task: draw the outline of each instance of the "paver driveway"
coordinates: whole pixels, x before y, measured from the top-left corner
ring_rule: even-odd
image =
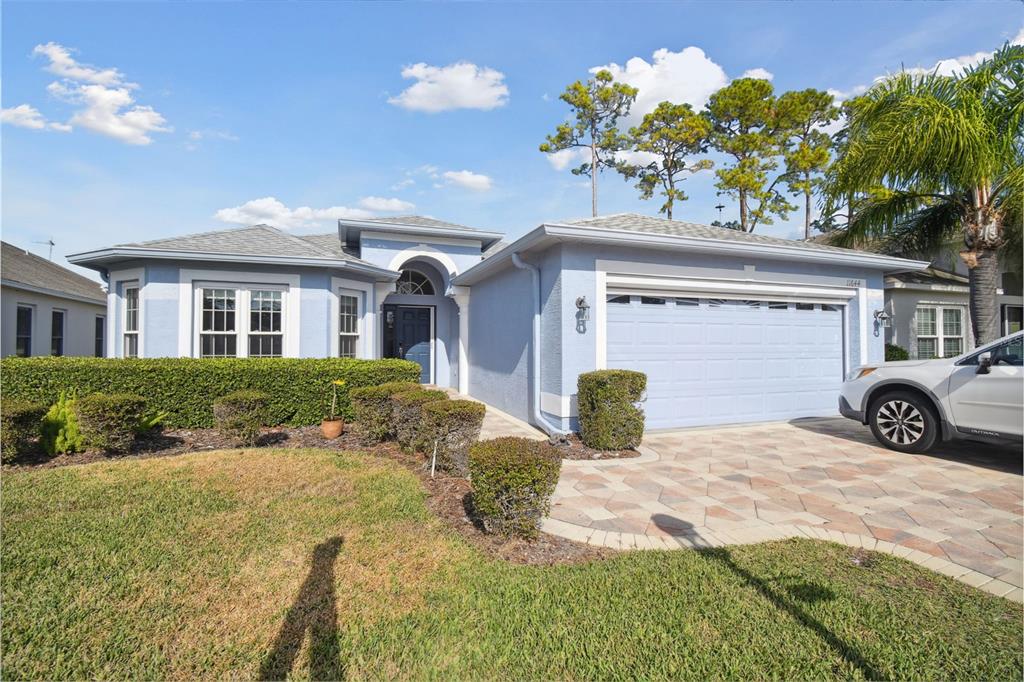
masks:
[[[1020,449],[961,443],[944,445],[928,455],[905,455],[880,447],[866,427],[838,418],[715,429],[679,431],[646,435],[641,459],[565,463],[544,530],[596,544],[629,548],[723,545],[800,535],[829,539],[900,555],[989,590],[1020,600],[1022,581],[1022,486]]]

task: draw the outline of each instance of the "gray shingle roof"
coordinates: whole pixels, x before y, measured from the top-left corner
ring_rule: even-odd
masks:
[[[511,244],[511,242],[501,239],[482,251],[482,259],[488,258],[494,255]]]
[[[343,251],[337,234],[300,236],[288,234],[267,224],[248,227],[229,229],[119,245],[152,249],[255,256],[282,256],[338,259],[372,265]]]
[[[18,247],[3,241],[0,250],[0,278],[32,287],[51,290],[89,299],[104,305],[107,296],[98,283]]]
[[[966,289],[969,284],[969,279],[956,273],[932,267],[929,267],[922,271],[918,272],[895,273],[888,276],[894,279],[905,283],[924,284],[935,284],[942,285],[961,286]]]
[[[590,227],[604,229],[632,231],[653,234],[775,245],[779,245],[825,251],[850,253],[851,250],[815,242],[799,241],[687,222],[654,217],[637,214],[624,213],[565,221],[559,224]]]
[[[440,229],[461,230],[473,232],[479,232],[479,229],[443,221],[432,218],[421,216],[395,216],[397,217],[379,218],[372,218],[363,220],[360,222],[371,222],[396,225],[406,225],[415,227],[436,228]]]

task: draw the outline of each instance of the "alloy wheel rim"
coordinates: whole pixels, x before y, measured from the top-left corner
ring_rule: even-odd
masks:
[[[892,400],[885,403],[879,408],[876,421],[879,429],[884,437],[895,444],[904,446],[911,445],[922,438],[924,431],[924,418],[920,411],[909,402],[901,400]]]

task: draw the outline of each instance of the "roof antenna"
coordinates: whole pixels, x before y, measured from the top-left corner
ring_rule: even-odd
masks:
[[[32,243],[39,244],[47,244],[49,247],[48,256],[48,260],[52,261],[52,255],[53,247],[55,246],[55,242],[51,238],[45,241],[35,241]]]
[[[718,210],[719,214],[719,219],[721,219],[722,215],[722,210],[725,208],[724,204],[719,204],[714,207]]]

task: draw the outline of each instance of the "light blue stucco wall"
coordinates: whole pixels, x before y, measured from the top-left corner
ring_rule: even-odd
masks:
[[[142,326],[145,339],[144,346],[144,354],[148,357],[173,357],[178,355],[179,307],[179,269],[176,265],[150,264],[145,267],[144,304],[145,310],[142,321]]]
[[[629,271],[628,263],[683,266],[688,276],[727,278],[748,278],[782,283],[847,287],[860,281],[857,295],[848,301],[845,333],[848,352],[847,368],[884,359],[884,333],[875,334],[872,312],[883,307],[883,273],[863,268],[760,258],[717,256],[626,247],[579,244],[557,244],[540,253],[524,254],[524,258],[541,266],[543,311],[542,316],[541,387],[548,399],[565,398],[573,414],[578,375],[596,368],[597,338],[594,308],[598,298],[597,260],[623,263],[622,271]],[[509,266],[472,287],[470,328],[470,392],[474,396],[521,418],[529,418],[528,354],[532,306],[529,274]],[[545,412],[551,421],[565,428],[577,428],[575,416]],[[865,309],[869,322],[864,355],[861,350],[861,294],[865,296]],[[582,295],[590,305],[590,322],[578,321],[575,300]],[[606,265],[605,270],[615,272],[615,265]]]
[[[461,273],[479,262],[481,258],[481,248],[479,242],[472,242],[465,244],[456,244],[432,242],[429,237],[417,242],[362,237],[360,243],[360,258],[383,268],[389,268],[397,255],[405,251],[433,251],[442,253],[454,263],[457,273]]]

